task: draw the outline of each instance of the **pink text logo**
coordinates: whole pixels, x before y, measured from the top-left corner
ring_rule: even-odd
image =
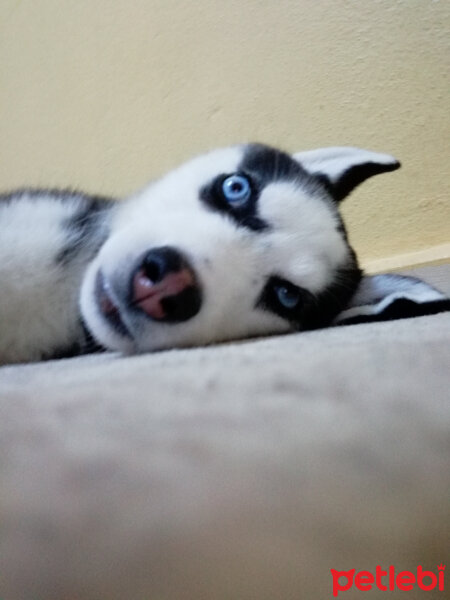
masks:
[[[374,574],[369,571],[360,571],[356,573],[356,569],[351,569],[347,571],[338,571],[334,569],[330,570],[332,576],[333,596],[337,597],[339,593],[348,590],[354,586],[361,591],[368,591],[375,587],[383,591],[392,591],[397,589],[403,591],[410,591],[416,588],[426,591],[436,590],[444,591],[444,577],[445,565],[440,564],[437,568],[437,573],[430,571],[426,571],[419,565],[416,573],[409,571],[403,571],[396,573],[394,566],[389,566],[387,570],[383,570],[378,564]]]

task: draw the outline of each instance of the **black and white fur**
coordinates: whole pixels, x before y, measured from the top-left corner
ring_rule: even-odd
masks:
[[[127,353],[139,352],[322,327],[371,313],[368,308],[358,312],[354,305],[362,275],[338,211],[338,204],[358,185],[372,175],[397,169],[400,165],[392,156],[353,148],[330,148],[290,155],[267,146],[252,144],[216,150],[187,162],[132,197],[119,202],[74,192],[43,190],[20,190],[0,197],[0,363],[32,361],[90,351],[94,345]],[[163,248],[165,268],[189,273],[190,308],[175,318],[151,318],[133,298],[133,283],[149,252],[159,257]],[[223,196],[222,181],[234,173],[248,180],[252,193],[245,205],[232,207]],[[280,292],[296,300],[295,305],[280,304]],[[362,306],[380,306],[361,293]],[[441,294],[434,291],[432,302],[445,302]],[[167,256],[174,258],[176,265],[167,268]],[[146,270],[149,290],[153,283]],[[171,298],[161,297],[168,306]]]

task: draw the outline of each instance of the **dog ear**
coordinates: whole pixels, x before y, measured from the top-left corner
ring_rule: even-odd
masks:
[[[389,274],[364,276],[357,290],[347,308],[334,320],[336,325],[398,319],[437,313],[450,310],[450,300],[442,293],[428,284],[418,279],[411,277]]]
[[[401,164],[393,157],[389,155],[352,147],[332,147],[297,153],[293,157],[307,172],[320,178],[336,201],[340,202],[358,185],[370,177],[382,173],[397,170]]]

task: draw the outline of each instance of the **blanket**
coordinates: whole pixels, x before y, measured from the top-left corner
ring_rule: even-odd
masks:
[[[0,598],[7,600],[195,600],[332,598],[333,570],[375,573],[376,566],[417,572],[418,565],[438,575],[437,567],[448,558],[449,536],[450,312],[410,319],[354,325],[195,349],[174,350],[133,357],[105,354],[0,369]],[[362,597],[354,582],[338,596],[349,600]],[[374,585],[371,598],[384,598],[387,594]],[[351,581],[342,576],[342,589]]]

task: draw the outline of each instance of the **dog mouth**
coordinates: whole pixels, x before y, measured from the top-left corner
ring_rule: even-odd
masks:
[[[117,333],[130,338],[132,337],[127,327],[122,319],[119,307],[114,301],[110,286],[100,269],[97,273],[95,285],[95,294],[99,311],[106,321]]]

